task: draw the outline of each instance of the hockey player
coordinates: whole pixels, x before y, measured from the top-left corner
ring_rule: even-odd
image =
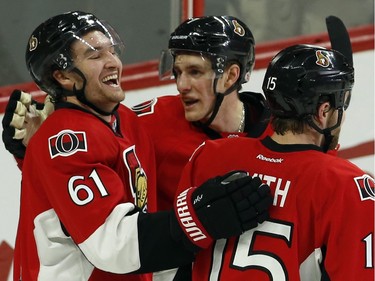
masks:
[[[223,139],[215,141],[208,141],[197,149],[184,170],[179,186],[179,193],[186,188],[200,184],[213,175],[234,169],[248,171],[250,175],[261,177],[264,183],[269,184],[274,195],[273,205],[270,210],[270,218],[260,226],[246,232],[235,238],[218,240],[210,249],[198,254],[193,266],[193,280],[205,281],[238,280],[276,281],[297,280],[329,280],[333,281],[350,280],[374,280],[374,179],[349,161],[324,153],[329,149],[336,147],[342,123],[345,118],[345,112],[348,107],[354,82],[354,69],[345,57],[339,52],[312,45],[296,45],[285,49],[276,55],[270,63],[264,78],[263,89],[272,113],[271,123],[274,130],[272,135],[261,140],[248,138]]]
[[[21,205],[14,260],[14,280],[147,280],[148,275],[127,275],[132,272],[140,273],[171,268],[191,262],[196,251],[207,247],[216,239],[237,235],[262,221],[267,214],[269,188],[248,176],[235,179],[235,172],[211,179],[199,187],[194,187],[181,195],[175,211],[147,213],[147,209],[154,211],[154,204],[147,198],[155,198],[155,172],[153,148],[136,115],[120,103],[125,98],[119,82],[123,64],[119,57],[122,41],[111,27],[91,14],[77,11],[57,15],[40,24],[31,35],[26,52],[27,67],[33,79],[41,89],[47,92],[55,106],[55,110],[44,122],[29,142],[22,169]],[[252,216],[245,215],[255,203],[259,214]],[[249,201],[256,194],[263,195],[256,203]],[[241,208],[243,200],[249,202],[249,208]],[[3,124],[10,124],[9,120],[3,120]]]
[[[160,97],[133,107],[133,111],[140,117],[142,123],[151,137],[155,147],[157,166],[158,198],[158,210],[166,210],[172,207],[176,188],[182,169],[195,149],[205,140],[240,136],[253,137],[262,137],[273,132],[268,124],[269,111],[265,106],[265,101],[262,93],[240,92],[243,84],[249,81],[251,72],[254,66],[255,58],[254,48],[255,42],[251,30],[240,20],[231,16],[206,16],[187,20],[177,27],[170,37],[169,44],[169,49],[163,52],[160,61],[160,74],[162,79],[174,78],[180,95]],[[25,122],[28,116],[25,112],[32,102],[29,94],[16,91],[11,97],[3,122],[3,140],[7,149],[21,162],[29,138],[33,133],[36,121]],[[35,110],[43,121],[52,109],[47,98],[47,107]]]
[[[159,68],[161,79],[174,78],[180,95],[174,96],[163,96],[143,103],[132,108],[140,118],[142,123],[153,140],[156,156],[158,210],[166,210],[171,208],[180,176],[183,168],[194,151],[202,142],[211,139],[242,137],[260,137],[270,134],[271,129],[268,124],[269,112],[265,105],[265,101],[262,94],[249,92],[240,92],[242,84],[248,82],[255,62],[254,46],[255,42],[251,30],[240,20],[231,16],[206,16],[187,20],[177,27],[170,37],[168,46],[168,50],[162,52]],[[189,267],[180,268],[174,280],[188,274]],[[159,280],[166,280],[165,272]],[[171,276],[176,273],[170,272]]]
[[[174,96],[163,96],[131,108],[137,113],[152,139],[155,147],[157,166],[158,209],[163,210],[171,208],[182,169],[195,149],[203,142],[210,139],[227,138],[244,136],[249,137],[259,137],[270,134],[271,130],[268,125],[269,113],[262,95],[258,93],[244,92],[239,93],[243,83],[248,82],[255,62],[254,39],[250,29],[240,20],[231,16],[206,16],[187,20],[177,27],[170,37],[169,42],[169,49],[163,52],[160,61],[160,75],[162,79],[174,78],[180,95]]]
[[[169,49],[163,52],[160,61],[160,74],[163,79],[174,78],[180,95],[176,96],[165,96],[143,103],[132,108],[136,112],[151,138],[155,148],[157,181],[157,210],[169,210],[172,206],[178,182],[183,168],[194,151],[202,142],[211,139],[239,137],[262,137],[271,133],[271,129],[268,124],[269,112],[265,105],[265,101],[262,94],[247,92],[240,92],[243,83],[248,82],[255,62],[254,47],[255,43],[251,30],[240,20],[231,16],[206,16],[187,20],[177,27],[170,37],[169,44]],[[14,128],[10,126],[5,126],[3,138],[9,150],[18,151],[22,158],[25,148],[21,140],[14,140]],[[30,100],[30,95],[19,92],[14,98],[19,100],[21,96]],[[18,136],[30,135],[31,130],[23,130]],[[8,107],[11,114],[7,115],[13,117],[13,109]],[[180,270],[179,276],[189,274]],[[24,124],[19,124],[17,128],[23,128]],[[48,105],[43,110],[49,109]],[[33,125],[33,121],[28,124]],[[162,279],[167,278],[163,275]]]

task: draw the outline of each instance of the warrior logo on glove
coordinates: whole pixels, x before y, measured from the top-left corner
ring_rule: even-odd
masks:
[[[272,199],[269,186],[261,182],[260,178],[256,177],[250,177],[247,172],[241,171],[232,171],[223,176],[219,176],[208,180],[199,187],[191,187],[183,191],[176,197],[175,204],[175,213],[180,226],[190,241],[195,245],[201,248],[207,248],[215,240],[240,235],[244,232],[255,227],[260,223],[264,222],[268,217],[268,209],[272,203]]]

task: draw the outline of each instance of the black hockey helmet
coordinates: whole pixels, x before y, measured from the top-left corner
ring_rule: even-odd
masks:
[[[239,81],[240,84],[246,83],[249,79],[255,60],[254,46],[255,42],[253,35],[249,28],[240,20],[231,16],[206,16],[188,19],[176,28],[175,31],[171,34],[168,47],[173,57],[175,53],[179,51],[196,52],[211,58],[213,69],[217,75],[222,74],[228,61],[235,61],[239,63],[241,71],[241,75]],[[162,78],[171,74],[170,70],[173,68],[173,59],[164,65],[163,61],[163,53],[159,71]]]
[[[74,11],[61,14],[50,18],[38,26],[32,33],[29,39],[25,55],[27,68],[33,79],[39,87],[50,95],[55,97],[58,86],[52,77],[52,72],[56,69],[67,70],[74,68],[74,62],[70,51],[70,47],[74,40],[78,40],[85,41],[80,38],[91,30],[99,30],[108,37],[113,45],[122,48],[123,43],[118,35],[108,23],[100,20],[92,14],[79,11]]]
[[[339,52],[334,50],[329,50],[322,47],[310,45],[294,45],[283,50],[276,55],[271,61],[267,69],[264,79],[262,88],[274,116],[281,117],[303,118],[307,116],[311,116],[315,114],[318,106],[322,101],[329,101],[334,108],[344,110],[349,106],[350,97],[345,99],[346,91],[350,94],[354,84],[354,69],[346,57]]]

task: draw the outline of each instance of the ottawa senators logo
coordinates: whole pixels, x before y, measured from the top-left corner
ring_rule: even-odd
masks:
[[[87,152],[87,145],[86,136],[85,132],[78,132],[70,130],[62,130],[57,134],[49,138],[48,143],[49,141],[49,148],[51,159],[56,158],[54,157],[61,156],[66,157],[74,154],[79,151]]]
[[[144,211],[146,212],[147,210],[147,179],[143,170],[139,167],[138,167],[135,172],[136,187],[135,194],[136,192],[135,196],[136,202],[134,203]]]
[[[245,29],[239,24],[237,20],[232,20],[232,24],[234,25],[234,31],[237,35],[241,36],[241,37],[245,35]]]
[[[153,99],[131,107],[131,110],[137,114],[139,116],[141,116],[154,113],[154,108],[157,102],[157,98],[155,98]]]
[[[128,170],[129,174],[129,182],[134,200],[134,204],[142,210],[142,212],[147,212],[147,177],[145,173],[140,164],[140,162],[135,152],[135,146],[131,146],[131,147],[124,151],[123,155],[125,164]]]
[[[319,51],[316,51],[316,57],[317,59],[316,64],[323,67],[329,67],[331,65],[331,61],[330,61],[329,57],[327,57],[321,50],[317,50]]]
[[[38,39],[33,35],[32,35],[29,40],[29,50],[30,52],[35,50],[38,46]]]
[[[375,201],[375,196],[374,179],[368,175],[366,174],[362,175],[364,176],[354,178],[354,180],[360,193],[361,201],[367,200],[371,200]]]

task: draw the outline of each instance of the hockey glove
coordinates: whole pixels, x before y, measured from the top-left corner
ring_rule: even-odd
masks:
[[[222,176],[216,177],[207,181],[199,187],[192,187],[185,190],[178,195],[175,202],[175,213],[180,226],[187,237],[192,243],[200,248],[206,248],[215,240],[239,235],[263,222],[268,218],[268,209],[272,203],[272,199],[269,186],[262,183],[258,177],[252,178],[242,171],[234,171]]]
[[[24,156],[27,144],[32,136],[40,126],[43,121],[53,112],[54,107],[49,98],[49,96],[47,96],[44,103],[39,103],[33,100],[30,94],[23,92],[20,90],[14,90],[11,95],[7,104],[2,122],[3,127],[2,138],[5,145],[6,149],[16,157],[22,159]]]

